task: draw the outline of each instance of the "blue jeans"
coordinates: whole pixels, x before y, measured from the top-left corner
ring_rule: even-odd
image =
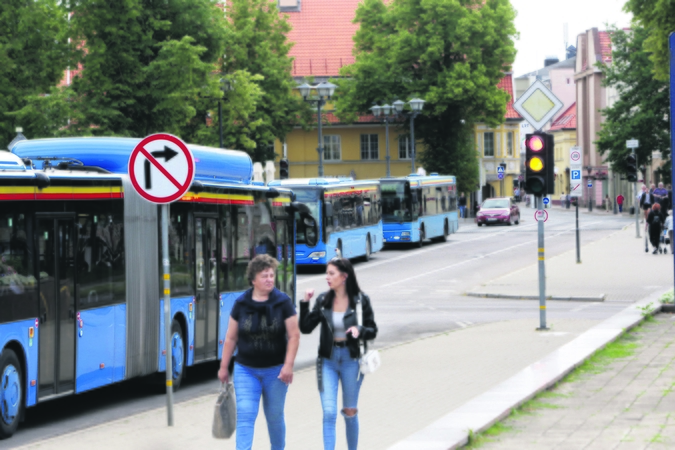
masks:
[[[358,360],[350,358],[349,349],[345,347],[333,347],[332,358],[323,360],[322,369],[323,392],[320,393],[323,411],[323,428],[324,450],[334,450],[336,443],[336,432],[338,384],[341,380],[342,388],[342,408],[357,408],[359,392],[364,376],[360,374]],[[358,437],[359,431],[358,414],[348,416],[342,412],[345,419],[348,450],[356,450],[358,446]]]
[[[460,212],[460,216],[461,218],[465,218],[466,216],[466,206],[459,206]]]
[[[282,365],[265,368],[254,368],[235,363],[234,367],[233,380],[235,389],[237,412],[236,439],[236,450],[248,450],[252,448],[255,422],[258,414],[261,395],[263,399],[263,406],[272,450],[283,450],[285,446],[285,437],[286,431],[284,415],[285,400],[288,387],[278,378]]]

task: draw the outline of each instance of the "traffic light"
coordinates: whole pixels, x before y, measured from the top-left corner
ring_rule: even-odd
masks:
[[[527,191],[535,195],[545,195],[550,193],[554,193],[555,182],[554,161],[554,139],[552,135],[544,133],[539,132],[526,135],[526,165],[525,184]]]
[[[626,162],[626,170],[627,180],[630,182],[635,182],[638,180],[636,155],[632,154],[627,155],[625,160]]]
[[[282,158],[280,161],[280,171],[279,175],[280,179],[288,179],[289,177],[289,163],[288,159]]]

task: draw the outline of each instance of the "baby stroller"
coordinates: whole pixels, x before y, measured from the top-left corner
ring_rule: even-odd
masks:
[[[667,250],[670,243],[670,239],[668,235],[668,230],[664,226],[664,229],[661,234],[660,240],[660,244],[663,245],[663,253],[667,255]],[[659,252],[660,254],[660,249]]]

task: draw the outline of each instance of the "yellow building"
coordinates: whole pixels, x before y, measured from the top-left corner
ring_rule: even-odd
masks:
[[[477,153],[480,160],[480,171],[481,199],[493,197],[514,196],[514,182],[518,181],[521,170],[519,126],[521,119],[507,119],[507,122],[496,128],[489,128],[483,124],[476,124],[475,129],[475,138]],[[499,178],[499,166],[504,166],[503,179]]]
[[[376,121],[371,115],[361,118],[359,122],[351,124],[341,124],[331,112],[324,116],[324,123],[322,131],[324,146],[324,176],[351,176],[356,179],[374,179],[386,176],[386,152],[385,125]],[[275,143],[275,150],[278,156],[289,159],[289,178],[306,178],[318,176],[318,129],[309,130],[295,129],[287,135],[285,144],[280,142]],[[401,132],[395,124],[389,124],[389,137],[390,169],[392,176],[404,176],[411,173],[411,165],[409,137]],[[416,167],[420,167],[419,153],[423,151],[423,146],[417,141],[416,148]]]
[[[555,185],[555,193],[551,196],[553,203],[558,203],[561,199],[562,194],[568,194],[570,185],[569,161],[570,149],[577,145],[576,112],[576,103],[574,103],[552,123],[551,128],[547,131],[554,135],[555,172],[556,176]]]

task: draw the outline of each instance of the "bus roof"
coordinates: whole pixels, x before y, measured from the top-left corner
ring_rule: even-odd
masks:
[[[421,176],[416,174],[412,174],[404,177],[393,177],[381,178],[379,182],[396,181],[409,181],[412,188],[413,187],[424,187],[438,185],[456,184],[456,177],[448,175],[440,175],[434,174],[426,176]]]
[[[127,174],[129,157],[133,149],[142,140],[135,138],[103,137],[82,137],[78,138],[64,138],[25,140],[19,141],[12,147],[11,152],[21,158],[27,158],[31,159],[36,169],[43,169],[45,162],[49,161],[54,165],[59,162],[68,161],[78,162],[88,166],[95,166],[116,174]],[[196,169],[195,180],[202,181],[214,181],[239,184],[250,184],[252,179],[252,160],[246,152],[219,149],[197,145],[187,144],[195,160]]]
[[[354,185],[379,184],[379,180],[354,180],[350,178],[296,178],[292,179],[275,180],[268,183],[268,186],[299,187],[326,187],[339,186]]]

